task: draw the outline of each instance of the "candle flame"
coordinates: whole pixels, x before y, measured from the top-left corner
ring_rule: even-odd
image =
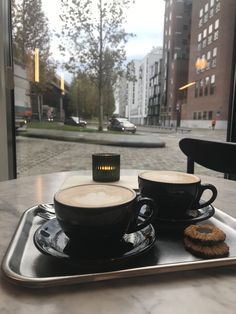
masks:
[[[97,170],[98,168],[98,170],[107,171],[115,170],[115,167],[113,166],[98,166]]]

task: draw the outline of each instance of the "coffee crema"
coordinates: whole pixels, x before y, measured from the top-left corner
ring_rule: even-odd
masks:
[[[75,207],[90,208],[98,208],[105,207],[114,206],[127,203],[127,202],[131,201],[136,197],[136,193],[132,190],[128,188],[120,186],[113,185],[97,184],[90,184],[86,185],[81,185],[65,189],[58,192],[55,196],[56,201],[63,204]]]
[[[198,182],[201,180],[196,176],[191,174],[173,171],[147,171],[139,174],[139,177],[148,180],[156,182],[166,183],[173,184],[189,184]]]

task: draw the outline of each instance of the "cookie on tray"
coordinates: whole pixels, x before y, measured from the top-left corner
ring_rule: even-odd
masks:
[[[184,237],[188,239],[192,242],[201,245],[201,244],[206,245],[212,246],[224,242],[226,237],[225,233],[220,229],[211,224],[200,224],[198,225],[189,225],[184,231]]]
[[[188,239],[189,238],[184,238],[184,243],[186,250],[187,250],[194,255],[198,257],[205,258],[214,258],[227,257],[229,254],[229,249],[228,245],[224,242],[223,242],[213,245],[210,246],[198,243],[195,243]]]

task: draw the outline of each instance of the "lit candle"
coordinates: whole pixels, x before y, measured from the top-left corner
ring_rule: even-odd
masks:
[[[120,178],[120,156],[119,154],[107,153],[103,153],[99,154],[93,154],[92,157],[93,175],[93,179],[94,181],[107,182],[118,181]]]

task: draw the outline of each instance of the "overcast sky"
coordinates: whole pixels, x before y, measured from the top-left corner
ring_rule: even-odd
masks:
[[[163,34],[164,9],[165,1],[163,0],[136,0],[135,4],[132,5],[128,12],[128,15],[126,29],[128,32],[132,32],[136,34],[136,37],[130,39],[126,46],[126,50],[128,59],[142,59],[147,53],[151,51],[152,47],[157,46],[162,46]],[[50,25],[54,26],[58,24],[58,18],[60,11],[60,0],[42,0],[43,4],[43,8],[45,12],[49,19]],[[53,58],[58,59],[60,55],[57,49],[54,48],[53,50],[55,53]]]

